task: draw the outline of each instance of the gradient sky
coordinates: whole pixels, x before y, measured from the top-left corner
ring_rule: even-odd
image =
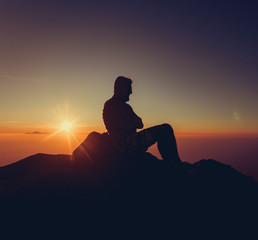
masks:
[[[83,131],[104,127],[102,120],[102,110],[104,102],[112,96],[114,79],[119,75],[129,76],[134,79],[133,92],[130,103],[136,112],[143,120],[146,127],[156,124],[167,122],[173,125],[176,131],[189,133],[196,132],[258,134],[258,60],[258,3],[246,1],[168,1],[94,1],[62,0],[1,1],[0,6],[0,124],[0,132],[21,132],[54,130],[61,120],[77,120],[78,130]]]

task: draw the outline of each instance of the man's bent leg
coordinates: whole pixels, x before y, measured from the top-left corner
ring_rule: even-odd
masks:
[[[150,146],[157,142],[158,149],[163,159],[163,160],[172,165],[176,165],[181,162],[178,153],[176,141],[172,127],[168,124],[161,124],[163,125],[159,125],[149,128],[145,129],[139,133],[143,132],[145,137],[146,143],[149,147]]]

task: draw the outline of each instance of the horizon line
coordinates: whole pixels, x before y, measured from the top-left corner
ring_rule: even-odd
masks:
[[[235,132],[211,131],[175,131],[175,135],[178,137],[258,137],[258,132]],[[10,134],[29,135],[46,135],[51,134],[55,131],[40,131],[34,130],[36,131],[0,131],[0,134]],[[89,134],[89,133],[94,131],[102,133],[108,132],[106,130],[100,129],[92,129],[94,130],[76,131],[71,132],[74,134]]]

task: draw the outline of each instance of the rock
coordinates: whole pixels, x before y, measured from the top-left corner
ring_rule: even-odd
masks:
[[[174,219],[184,221],[185,216],[188,221],[203,220],[203,224],[208,222],[217,221],[226,223],[231,222],[237,226],[241,220],[246,221],[257,216],[258,212],[257,204],[258,200],[258,185],[255,180],[242,174],[231,167],[211,159],[204,159],[192,164],[184,162],[180,172],[176,173],[167,168],[163,161],[158,159],[149,153],[145,153],[134,155],[126,155],[115,151],[110,143],[106,134],[92,132],[79,147],[75,149],[72,156],[66,155],[59,155],[37,154],[24,159],[8,166],[0,167],[0,203],[7,208],[7,216],[13,208],[15,212],[26,208],[26,216],[29,209],[35,209],[31,213],[37,213],[36,217],[46,213],[51,214],[58,209],[70,214],[71,219],[77,218],[77,213],[90,218],[97,216],[121,219],[121,223],[126,223],[136,222],[150,226],[154,223],[166,224],[166,218],[170,217],[169,223]],[[57,218],[61,220],[58,214]]]
[[[109,140],[108,134],[106,133],[101,134],[97,132],[91,132],[87,137],[77,148],[73,151],[72,158],[77,161],[88,161],[92,164],[94,164],[94,158],[96,159],[100,153],[104,156],[103,154],[107,155],[112,154],[114,150]]]

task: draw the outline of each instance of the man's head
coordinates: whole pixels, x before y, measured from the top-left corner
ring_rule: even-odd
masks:
[[[129,101],[129,97],[132,92],[132,80],[130,78],[122,77],[124,76],[119,76],[115,81],[114,87],[114,91],[115,95],[122,99],[124,102]]]

